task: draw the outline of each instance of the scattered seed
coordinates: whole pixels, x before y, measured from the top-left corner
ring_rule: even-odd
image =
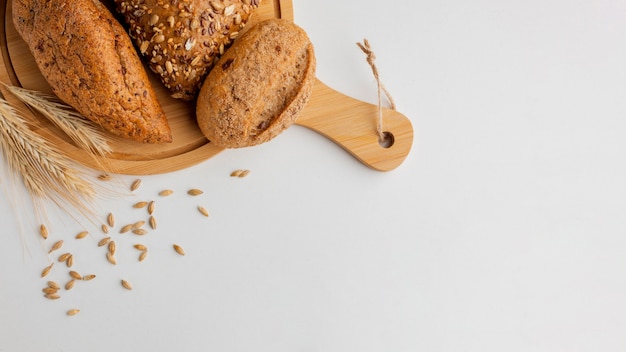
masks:
[[[42,270],[41,277],[44,277],[48,275],[52,268],[54,264],[55,263],[51,263],[50,265],[46,267]]]
[[[134,248],[141,251],[147,251],[147,247],[145,245],[141,244],[136,244],[135,243]]]
[[[53,294],[45,294],[45,297],[48,299],[52,300],[56,300],[60,298],[61,297],[57,294],[55,293]]]
[[[127,225],[126,225],[120,229],[120,233],[122,234],[128,232],[132,229],[133,225],[134,224],[129,224]]]
[[[165,197],[172,195],[174,193],[173,191],[168,189],[169,190],[164,190],[160,192],[159,193],[160,196]]]
[[[203,194],[203,191],[198,189],[190,189],[187,193],[192,196],[197,196]]]
[[[143,208],[147,206],[148,204],[148,202],[142,201],[140,202],[138,202],[133,205],[134,208]]]
[[[78,280],[82,280],[82,277],[78,272],[74,271],[70,271],[69,273],[70,277],[72,277],[74,279]]]
[[[182,247],[176,244],[173,244],[173,247],[175,251],[179,254],[184,256],[185,254],[185,252]]]
[[[103,181],[107,181],[111,180],[111,176],[107,174],[102,174],[98,176],[98,179]]]
[[[64,242],[63,240],[58,240],[60,241],[55,242],[51,248],[48,253],[52,253],[54,251],[59,249],[63,246]]]
[[[104,223],[101,227],[102,232],[106,234],[110,233],[109,232],[109,229],[107,225],[105,224]]]
[[[114,265],[118,264],[117,263],[116,258],[109,252],[107,252],[106,257],[109,262],[110,263]]]
[[[54,281],[48,281],[47,283],[48,287],[58,290],[60,289],[60,288],[59,284]]]
[[[198,206],[198,208],[197,208],[200,213],[206,217],[209,217],[209,212],[202,206]]]
[[[88,232],[87,231],[83,231],[79,233],[74,237],[77,239],[81,239],[87,236],[88,234]]]
[[[151,216],[152,215],[155,209],[155,203],[154,201],[150,201],[148,205],[148,212]]]
[[[108,248],[109,252],[113,255],[115,255],[116,249],[116,245],[115,241],[111,241],[110,243],[109,241]]]
[[[89,281],[97,277],[95,276],[97,275],[91,274],[87,275],[86,275],[82,277],[82,280],[87,281]]]
[[[238,170],[233,171],[230,175],[232,177],[239,177],[239,175],[244,171],[240,169]]]
[[[101,247],[108,244],[111,238],[112,237],[106,237],[104,238],[98,242],[98,246]]]
[[[132,290],[132,286],[131,285],[128,281],[124,280],[121,280],[121,284],[124,288],[128,290]]]
[[[115,218],[113,213],[109,213],[109,214],[107,218],[107,222],[110,227],[114,227],[115,225]]]
[[[48,287],[46,287],[42,289],[42,292],[45,294],[56,294],[58,291],[59,290],[54,288]]]
[[[139,257],[139,261],[141,262],[145,260],[148,254],[148,252],[146,251],[142,251]]]
[[[41,236],[44,240],[48,238],[49,233],[47,227],[43,224],[41,224],[40,227],[40,234]]]
[[[239,178],[243,178],[249,175],[250,171],[251,170],[243,170],[240,175],[238,175]]]
[[[73,255],[70,254],[70,255],[67,260],[66,262],[66,266],[69,268],[71,268],[73,266],[74,262]]]
[[[77,279],[73,279],[69,281],[68,281],[65,286],[65,290],[70,290],[74,287],[76,280]]]
[[[154,216],[150,216],[149,221],[150,227],[154,230],[156,230],[157,226],[156,218]]]
[[[140,229],[136,229],[132,231],[134,234],[139,235],[145,235],[149,232],[147,230],[139,228]]]
[[[135,223],[134,223],[131,228],[132,230],[136,230],[141,228],[143,225],[144,227],[145,221],[139,221]]]
[[[58,258],[58,262],[66,262],[71,255],[71,253],[65,253],[61,255]]]
[[[79,309],[72,309],[68,310],[66,314],[69,316],[73,316],[77,315],[80,311]]]
[[[141,179],[136,179],[131,185],[130,190],[133,191],[137,190],[140,187],[141,183]]]

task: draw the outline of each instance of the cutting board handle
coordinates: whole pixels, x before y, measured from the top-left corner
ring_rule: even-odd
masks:
[[[380,145],[378,138],[377,129],[378,107],[343,94],[329,87],[318,79],[316,82],[309,102],[303,110],[296,124],[313,130],[323,135],[343,148],[364,164],[376,170],[383,171],[391,171],[400,165],[408,155],[412,146],[413,138],[413,129],[410,120],[405,116],[395,110],[383,109],[383,128],[389,145]]]

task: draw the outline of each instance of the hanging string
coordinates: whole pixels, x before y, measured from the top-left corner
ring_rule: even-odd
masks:
[[[367,55],[366,59],[372,70],[375,78],[377,82],[378,100],[378,110],[377,133],[380,143],[383,143],[385,140],[385,135],[383,127],[383,117],[382,96],[383,92],[388,101],[392,110],[396,110],[396,106],[394,101],[391,95],[381,81],[379,72],[375,62],[376,57],[374,52],[372,50],[368,40],[364,38],[363,43],[357,42],[357,46]]]

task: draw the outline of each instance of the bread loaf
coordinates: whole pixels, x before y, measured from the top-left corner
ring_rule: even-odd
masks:
[[[217,59],[229,46],[244,27],[259,4],[258,0],[115,0],[117,11],[122,14],[129,28],[129,32],[141,54],[145,57],[152,71],[158,74],[162,82],[171,92],[173,97],[189,101],[195,99],[203,80]]]
[[[149,82],[147,75],[129,37],[107,8],[102,5],[99,0],[13,0],[12,12],[15,27],[30,49],[41,72],[56,95],[83,115],[116,135],[144,143],[163,143],[172,141],[171,132],[164,113]]]
[[[313,47],[305,31],[290,21],[281,19],[270,19],[262,22],[251,28],[236,41],[217,63],[204,82],[197,101],[196,110],[198,124],[202,132],[213,143],[224,148],[233,148],[251,146],[265,142],[275,137],[293,123],[309,99],[315,80],[315,57]]]

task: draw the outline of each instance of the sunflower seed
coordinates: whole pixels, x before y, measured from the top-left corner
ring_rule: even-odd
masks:
[[[184,256],[185,254],[185,252],[182,247],[176,244],[173,244],[173,247],[175,251],[179,254]]]

